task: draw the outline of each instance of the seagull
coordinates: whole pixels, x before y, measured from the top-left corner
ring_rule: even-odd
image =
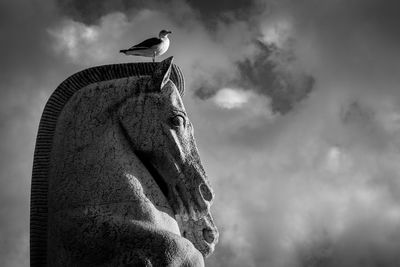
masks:
[[[138,44],[131,47],[132,48],[120,50],[120,53],[124,53],[126,55],[142,56],[147,57],[151,57],[153,58],[153,62],[155,62],[155,57],[163,54],[168,50],[170,42],[168,38],[168,34],[170,34],[173,32],[166,30],[162,30],[159,34],[159,38],[154,37],[146,40]]]

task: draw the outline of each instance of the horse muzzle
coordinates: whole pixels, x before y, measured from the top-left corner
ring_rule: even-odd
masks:
[[[181,216],[177,215],[176,217],[182,236],[186,238],[191,241],[196,248],[201,252],[204,257],[206,257],[213,253],[215,246],[218,242],[219,237],[219,233],[213,221],[212,217],[209,212],[206,216],[196,221],[192,219],[184,220]]]

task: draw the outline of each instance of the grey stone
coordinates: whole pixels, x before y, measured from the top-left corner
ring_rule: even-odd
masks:
[[[204,266],[203,258],[212,253],[218,240],[218,232],[211,217],[210,208],[214,195],[201,163],[193,134],[193,127],[186,114],[181,97],[184,90],[183,76],[179,68],[172,64],[172,57],[158,63],[136,63],[101,66],[85,70],[70,77],[59,86],[48,101],[42,116],[35,151],[31,200],[31,266]]]

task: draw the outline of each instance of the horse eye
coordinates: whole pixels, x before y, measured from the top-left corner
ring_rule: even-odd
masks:
[[[179,115],[177,115],[175,116],[170,118],[170,122],[172,126],[176,127],[180,127],[184,125],[185,124],[185,120],[183,116]]]

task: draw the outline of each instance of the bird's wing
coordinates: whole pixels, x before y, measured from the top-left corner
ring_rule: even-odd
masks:
[[[146,40],[129,48],[129,50],[134,49],[143,49],[152,47],[161,43],[162,42],[161,39],[157,38],[154,37]]]

